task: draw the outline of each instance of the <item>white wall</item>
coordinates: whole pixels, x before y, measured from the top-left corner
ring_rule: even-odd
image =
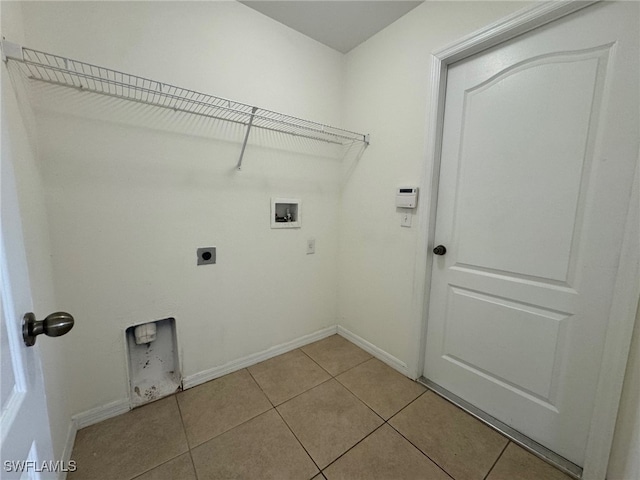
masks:
[[[135,323],[175,316],[185,377],[336,324],[337,239],[340,162],[322,148],[310,155],[310,144],[271,134],[253,132],[241,172],[235,171],[243,131],[231,126],[41,84],[33,90],[42,173],[53,248],[53,272],[60,307],[76,316],[76,328],[57,345],[65,355],[59,364],[69,375],[61,388],[66,391],[66,417],[128,397],[123,329]],[[25,2],[22,7],[25,20],[25,45],[330,124],[341,124],[342,55],[235,2]],[[303,226],[298,230],[270,230],[270,199],[273,195],[302,199]],[[217,245],[218,264],[196,267],[196,247]],[[316,255],[306,255],[306,238],[316,237]]]

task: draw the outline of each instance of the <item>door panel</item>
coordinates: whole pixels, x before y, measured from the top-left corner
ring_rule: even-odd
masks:
[[[549,403],[555,362],[555,353],[558,349],[563,320],[567,320],[567,315],[510,300],[456,287],[450,286],[448,308],[443,350],[445,359],[463,364],[463,368],[467,368],[481,375],[486,375],[489,380],[539,397]],[[504,357],[517,359],[517,362],[505,362]]]
[[[603,82],[597,80],[606,69],[607,49],[594,52],[545,56],[509,68],[488,81],[464,91],[457,191],[466,193],[458,198],[453,212],[457,221],[454,232],[458,263],[489,268],[497,271],[567,283],[573,234],[577,219],[577,206],[591,123],[597,119]],[[509,228],[509,235],[504,235],[505,228]],[[524,145],[536,148],[523,149]]]
[[[43,462],[53,462],[53,454],[42,372],[38,346],[27,348],[23,342],[21,326],[23,315],[33,309],[27,259],[24,247],[16,178],[12,163],[21,161],[18,149],[12,144],[12,139],[23,139],[16,129],[21,128],[20,122],[8,120],[19,118],[15,98],[10,94],[11,82],[5,77],[6,67],[2,64],[2,157],[0,163],[0,175],[2,179],[2,187],[0,191],[1,219],[0,240],[0,283],[1,359],[2,380],[0,384],[2,404],[0,419],[0,476],[3,480],[30,478],[50,479],[57,478],[57,474],[42,468]],[[9,110],[16,116],[8,115]],[[25,461],[34,462],[28,465]]]
[[[425,377],[580,466],[583,460],[633,176],[638,160],[639,4],[602,2],[450,66],[448,70],[436,222],[435,243],[447,245],[447,254],[434,258],[426,342]]]

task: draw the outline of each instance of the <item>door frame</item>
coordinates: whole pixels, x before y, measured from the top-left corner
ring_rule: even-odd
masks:
[[[423,190],[429,192],[418,243],[427,246],[418,253],[420,263],[426,266],[423,303],[421,307],[423,313],[420,328],[417,372],[423,373],[424,366],[433,259],[431,252],[434,242],[446,88],[448,68],[451,64],[488,49],[596,3],[601,0],[576,1],[572,0],[567,2],[550,1],[533,5],[516,12],[432,53],[431,64],[431,86],[427,143],[426,170],[422,184]],[[612,306],[609,315],[602,361],[599,374],[593,413],[591,419],[582,478],[586,480],[604,480],[606,476],[636,313],[640,296],[640,235],[638,221],[640,214],[638,206],[640,168],[637,164],[631,202],[626,222],[621,256],[626,262],[620,262],[616,278]]]

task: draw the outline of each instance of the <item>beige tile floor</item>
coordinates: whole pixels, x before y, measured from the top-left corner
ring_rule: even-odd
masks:
[[[422,386],[409,380],[342,337],[336,335],[147,405],[79,431],[72,455],[79,470],[69,474],[69,480],[89,479],[144,480],[268,479],[335,480],[339,479],[516,480],[569,480],[567,476],[514,444],[498,433]]]

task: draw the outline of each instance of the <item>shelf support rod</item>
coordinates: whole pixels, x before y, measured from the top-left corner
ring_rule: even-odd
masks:
[[[253,123],[254,117],[258,107],[252,107],[252,111],[247,127],[239,159],[237,166],[237,170],[241,170],[241,167],[249,135]]]

